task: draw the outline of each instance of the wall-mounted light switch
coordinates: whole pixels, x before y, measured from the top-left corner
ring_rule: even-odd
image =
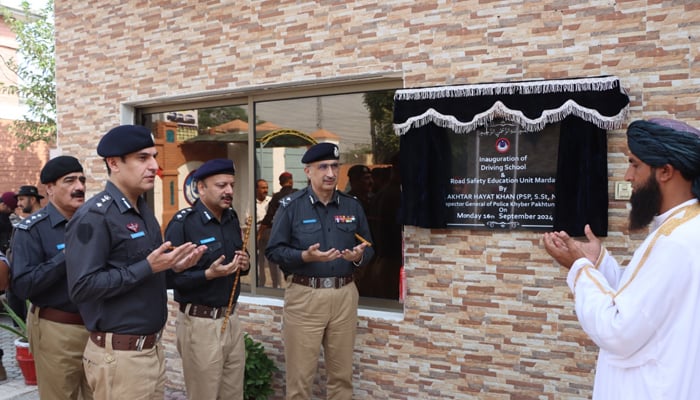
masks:
[[[615,187],[615,194],[614,196],[615,200],[629,200],[631,196],[632,192],[632,187],[630,182],[620,181],[621,182],[616,182]]]

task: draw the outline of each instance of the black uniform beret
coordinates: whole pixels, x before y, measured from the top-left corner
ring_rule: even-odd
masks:
[[[338,146],[332,143],[322,142],[324,143],[319,143],[311,147],[306,151],[301,160],[302,163],[306,164],[318,161],[327,160],[339,160],[339,151]]]
[[[69,156],[58,156],[48,161],[42,169],[40,173],[40,180],[42,184],[45,184],[57,181],[60,178],[70,173],[77,172],[83,172],[83,168],[79,161],[75,157]]]
[[[193,176],[194,180],[198,181],[206,178],[212,175],[219,174],[226,174],[235,175],[235,169],[233,161],[229,159],[219,158],[221,159],[213,159],[208,161],[203,164],[194,172]]]
[[[371,173],[370,169],[367,166],[363,165],[354,165],[349,169],[347,174],[349,178],[353,178],[352,179],[361,177],[368,173]]]
[[[40,195],[37,187],[29,185],[24,185],[26,186],[20,186],[19,191],[15,194],[15,198],[19,197],[20,196],[33,196],[40,200],[44,198],[44,196]]]
[[[122,125],[113,128],[102,137],[98,145],[97,150],[98,155],[105,157],[114,157],[126,155],[148,147],[152,147],[155,145],[153,136],[150,130],[144,126],[134,125]]]

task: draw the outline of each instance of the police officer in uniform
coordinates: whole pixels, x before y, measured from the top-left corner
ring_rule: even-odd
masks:
[[[367,264],[373,256],[369,226],[360,202],[353,197],[336,190],[339,166],[339,151],[336,145],[329,143],[320,143],[309,148],[302,158],[310,185],[282,199],[272,225],[272,230],[266,253],[270,260],[279,264],[287,277],[288,286],[285,290],[283,321],[286,366],[286,399],[310,399],[313,380],[317,369],[320,347],[323,346],[328,379],[327,396],[331,399],[352,399],[353,350],[357,324],[358,290],[353,281],[354,270]]]
[[[142,195],[153,188],[158,167],[153,137],[146,127],[134,125],[122,125],[112,129],[100,139],[96,152],[104,158],[109,176],[105,189],[86,202],[69,221],[66,232],[66,259],[68,290],[71,298],[77,305],[91,335],[83,354],[86,377],[96,399],[163,399],[165,380],[165,354],[159,340],[167,315],[166,270],[181,271],[196,264],[207,247],[186,243],[172,249],[170,242],[163,242],[159,224]]]
[[[267,247],[269,240],[273,218],[279,206],[280,200],[297,190],[293,188],[294,180],[292,174],[285,171],[280,174],[278,179],[281,187],[280,191],[274,193],[270,201],[265,215],[261,222],[258,230],[260,257],[265,260],[259,260],[261,267],[265,264],[269,267],[273,288],[280,288],[280,275],[279,266],[275,263],[270,261],[264,256],[264,252]],[[260,268],[260,286],[265,286],[265,273],[264,268]]]
[[[82,354],[89,336],[77,307],[69,298],[66,279],[65,246],[64,238],[66,224],[85,200],[85,176],[80,162],[72,156],[60,156],[49,160],[40,172],[41,183],[47,185],[49,204],[19,223],[15,232],[13,242],[12,284],[13,292],[22,300],[30,300],[32,304],[27,319],[31,352],[34,356],[40,397],[48,399],[92,399],[92,393],[87,384],[82,364]]]
[[[205,162],[193,175],[200,198],[190,207],[176,213],[166,229],[166,239],[175,245],[190,242],[206,245],[208,250],[194,267],[174,276],[175,300],[180,304],[176,328],[177,347],[181,357],[188,398],[192,400],[243,399],[245,363],[245,346],[242,327],[235,309],[241,286],[239,276],[249,274],[249,258],[243,247],[239,218],[232,206],[235,178],[234,161],[227,159],[216,159]],[[231,291],[235,289],[230,318],[225,318]],[[222,323],[226,326],[222,335]]]

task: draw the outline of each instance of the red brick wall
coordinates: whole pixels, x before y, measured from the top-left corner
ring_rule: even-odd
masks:
[[[41,169],[49,158],[49,150],[48,145],[42,142],[33,144],[24,150],[19,150],[18,141],[13,134],[9,132],[9,126],[13,121],[4,121],[0,120],[0,152],[0,175],[2,178],[0,185],[0,192],[11,191],[16,192],[21,185],[32,185],[37,186],[42,194],[45,195],[45,188],[40,184],[39,175]],[[46,205],[46,200],[43,200],[42,205]]]

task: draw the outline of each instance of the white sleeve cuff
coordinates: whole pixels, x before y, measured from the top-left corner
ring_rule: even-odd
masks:
[[[567,284],[570,288],[571,292],[575,294],[575,287],[578,279],[580,275],[583,271],[583,268],[591,265],[591,261],[584,257],[583,257],[576,260],[573,264],[568,273],[567,278]]]

